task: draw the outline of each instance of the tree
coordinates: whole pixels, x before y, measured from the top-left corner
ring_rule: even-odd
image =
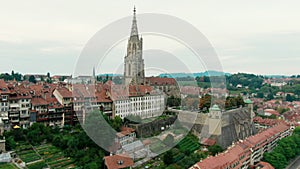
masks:
[[[52,83],[52,80],[49,72],[48,71],[47,76],[46,82],[48,83]]]
[[[267,100],[271,100],[275,98],[274,97],[272,93],[269,93],[267,96]]]
[[[213,156],[217,154],[218,153],[223,151],[223,149],[220,145],[214,144],[216,145],[213,145],[209,147],[208,148],[209,151]]]
[[[238,108],[240,106],[244,106],[245,104],[243,99],[242,96],[241,97],[240,95],[236,97],[236,101]]]
[[[176,107],[181,105],[181,98],[175,98],[173,95],[167,99],[167,106],[173,107],[176,106]]]
[[[287,160],[286,160],[285,156],[279,153],[265,153],[264,156],[264,161],[265,161],[271,164],[274,168],[278,169],[282,169],[285,168],[286,164],[287,164]]]
[[[262,92],[258,92],[257,94],[257,98],[264,98],[264,94]]]
[[[226,100],[225,104],[225,108],[228,109],[236,108],[237,106],[237,102],[235,98],[233,97],[227,97]]]
[[[112,121],[111,125],[116,131],[120,131],[122,126],[122,118],[121,120],[120,116],[115,116],[115,117]]]
[[[200,99],[199,108],[201,111],[208,112],[208,110],[211,104],[211,96],[207,94],[205,96]]]
[[[166,152],[163,157],[163,162],[167,165],[169,165],[173,163],[173,157],[174,155],[172,150],[170,150]]]
[[[36,83],[36,80],[34,75],[31,75],[28,80],[30,81],[28,82],[35,83]]]
[[[285,112],[289,111],[289,108],[285,108],[280,106],[277,108],[277,111],[281,114],[285,113]]]
[[[286,101],[291,102],[295,101],[294,100],[294,98],[289,94],[287,94],[286,97]]]
[[[6,137],[6,142],[5,147],[6,145],[6,150],[12,150],[16,148],[16,143],[13,137],[11,136],[7,138]]]

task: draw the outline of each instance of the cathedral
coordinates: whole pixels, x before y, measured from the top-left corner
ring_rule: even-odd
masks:
[[[133,18],[130,36],[127,47],[127,53],[124,59],[124,84],[127,85],[144,85],[145,83],[144,61],[144,60],[142,56],[143,54],[143,41],[142,37],[139,37],[137,25],[136,14],[136,10],[134,7],[133,14]]]

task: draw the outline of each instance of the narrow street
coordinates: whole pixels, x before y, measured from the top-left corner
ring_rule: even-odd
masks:
[[[291,164],[286,167],[286,169],[300,169],[300,156],[295,160],[291,163]]]

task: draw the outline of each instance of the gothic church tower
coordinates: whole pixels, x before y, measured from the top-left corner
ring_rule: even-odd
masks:
[[[124,81],[125,85],[130,85],[128,84],[137,85],[144,85],[145,83],[144,61],[142,57],[142,49],[143,41],[142,37],[140,38],[139,38],[137,25],[136,14],[136,10],[134,6],[133,14],[133,18],[131,32],[127,47],[127,53],[124,59]]]

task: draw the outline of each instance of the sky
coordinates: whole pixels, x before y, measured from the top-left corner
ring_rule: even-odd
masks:
[[[0,11],[0,72],[11,72],[11,70],[25,74],[30,73],[36,73],[45,74],[50,71],[52,75],[62,74],[67,75],[72,74],[81,52],[86,44],[99,30],[119,19],[131,16],[134,4],[138,14],[149,13],[157,13],[170,15],[181,19],[193,25],[206,37],[214,48],[222,65],[223,71],[233,73],[242,72],[258,74],[278,74],[287,75],[300,74],[300,31],[299,12],[300,1],[294,0],[254,0],[250,1],[242,0],[228,0],[224,1],[214,0],[192,0],[188,1],[170,0],[159,1],[155,0],[132,0],[128,1],[120,0],[103,1],[97,0],[84,1],[64,0],[31,0],[23,1],[12,0],[1,2]],[[168,72],[200,72],[205,71],[205,66],[194,62],[193,58],[187,59],[192,53],[182,45],[169,39],[143,35],[145,50],[145,65],[153,66],[153,62],[159,62],[151,72],[149,67],[148,75],[160,68],[164,68],[164,62],[168,67]],[[123,60],[126,53],[126,38],[110,51],[107,64],[96,64],[96,73],[122,72]],[[171,62],[167,60],[172,55],[184,59],[184,66],[178,66],[177,62]],[[160,55],[154,60],[149,58],[149,54]],[[130,33],[131,22],[124,29]],[[138,19],[138,24],[144,22]]]

